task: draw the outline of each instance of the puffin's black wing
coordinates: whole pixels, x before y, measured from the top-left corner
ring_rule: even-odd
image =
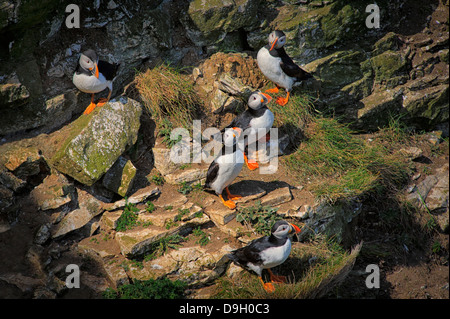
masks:
[[[214,160],[210,165],[207,172],[205,184],[205,187],[209,188],[211,183],[213,183],[217,177],[219,169],[219,164]]]
[[[251,263],[255,265],[262,264],[261,253],[264,250],[273,246],[269,241],[269,237],[265,236],[258,239],[254,240],[247,246],[238,249],[229,254],[228,257],[243,267],[247,269],[247,263]]]
[[[98,62],[98,66],[99,72],[103,74],[107,81],[112,81],[116,75],[117,70],[119,66],[119,64],[112,64],[108,62],[100,60]]]
[[[243,130],[243,131],[249,127],[251,119],[253,118],[249,110],[248,109],[236,117],[234,118],[230,124],[226,126],[226,128],[231,127],[237,127]]]
[[[278,53],[278,55],[281,59],[280,65],[284,73],[291,77],[295,77],[299,80],[305,80],[312,77],[312,75],[300,68],[288,55],[283,48],[280,49],[277,49]]]

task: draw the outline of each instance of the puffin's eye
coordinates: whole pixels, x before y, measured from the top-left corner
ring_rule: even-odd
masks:
[[[256,97],[253,97],[254,100],[256,100]]]

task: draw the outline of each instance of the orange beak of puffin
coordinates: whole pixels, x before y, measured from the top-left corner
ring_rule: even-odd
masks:
[[[238,137],[241,135],[242,131],[243,130],[237,127],[233,127],[232,129],[236,131],[238,133]]]
[[[291,227],[292,227],[289,233],[293,232],[292,231],[293,228],[297,234],[301,232],[301,229],[297,226],[293,224],[290,223]]]
[[[99,76],[99,73],[98,66],[96,62],[94,62],[95,68],[95,76],[98,80]]]
[[[273,43],[269,51],[273,50],[273,49],[277,42],[278,40],[278,36]]]
[[[272,97],[265,93],[261,92],[261,94],[265,96],[267,99],[269,104],[271,102],[272,98]],[[264,102],[263,100],[262,103]]]
[[[98,80],[99,76],[98,66],[96,62],[94,62],[95,74],[95,76]],[[91,72],[93,68],[91,68],[90,70]]]

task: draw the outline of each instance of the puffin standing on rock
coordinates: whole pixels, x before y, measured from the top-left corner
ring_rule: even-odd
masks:
[[[84,112],[83,114],[90,114],[98,105],[98,107],[102,106],[108,102],[111,96],[112,90],[112,81],[113,81],[119,66],[118,64],[112,64],[105,61],[99,60],[97,54],[92,50],[90,49],[83,52],[80,57],[79,62],[73,76],[73,84],[81,91],[87,93],[91,93],[91,102]],[[94,103],[94,94],[102,91],[107,88],[110,90],[107,98],[100,99],[98,103]]]
[[[214,190],[225,206],[231,209],[235,209],[236,205],[233,201],[241,198],[241,196],[231,194],[228,187],[238,175],[243,167],[244,159],[244,155],[237,145],[237,141],[242,131],[240,128],[235,127],[226,129],[223,135],[223,146],[220,153],[211,163],[208,169],[206,178],[205,187]],[[227,193],[228,200],[224,200],[222,193],[224,189]]]
[[[274,115],[266,105],[273,99],[268,95],[259,91],[254,91],[250,96],[248,100],[248,108],[238,116],[232,120],[228,127],[238,127],[247,133],[244,140],[244,160],[247,166],[251,171],[259,167],[258,163],[254,161],[249,161],[247,155],[249,142],[252,145],[256,145],[259,129],[263,129],[266,133],[265,137],[265,141],[267,141],[269,137],[269,130],[272,126],[274,121]]]
[[[283,87],[287,92],[286,98],[279,97],[276,102],[278,104],[283,106],[288,102],[290,93],[294,84],[312,77],[312,75],[299,67],[287,54],[283,47],[286,42],[286,36],[283,31],[276,30],[269,34],[269,44],[263,47],[258,51],[257,60],[258,65],[263,74],[270,80],[276,84],[276,87],[272,89],[266,90],[266,93],[278,93],[279,87]]]
[[[275,289],[272,283],[282,283],[286,282],[286,277],[274,275],[270,269],[283,263],[288,257],[291,251],[291,241],[288,234],[297,233],[301,231],[299,227],[283,220],[275,222],[271,230],[271,235],[262,237],[254,240],[248,245],[233,251],[226,256],[235,263],[247,270],[255,271],[263,285],[264,289],[268,292],[272,293]],[[262,273],[263,269],[267,269],[269,273],[271,282],[265,283],[262,278]]]

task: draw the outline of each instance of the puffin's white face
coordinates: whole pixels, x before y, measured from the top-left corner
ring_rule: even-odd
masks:
[[[279,221],[274,224],[274,225],[272,229],[272,234],[278,238],[282,238],[286,237],[291,233],[296,232],[294,233],[299,233],[300,231],[299,227],[293,224],[291,224],[285,221]]]
[[[275,49],[279,49],[283,47],[285,45],[286,41],[286,35],[281,31],[276,30],[269,34],[269,44],[271,47],[270,51],[271,50],[275,48]]]
[[[266,105],[269,101],[268,98],[261,92],[257,91],[253,93],[252,93],[250,97],[249,96],[248,104],[249,108],[254,109],[252,110],[257,110],[261,108]]]
[[[87,56],[83,54],[81,54],[79,62],[82,68],[83,68],[86,70],[92,71],[96,68],[95,67],[94,61],[93,61]]]
[[[227,128],[223,135],[223,141],[226,146],[230,146],[234,145],[237,141],[240,135],[241,131],[241,129],[235,127],[233,128]]]

